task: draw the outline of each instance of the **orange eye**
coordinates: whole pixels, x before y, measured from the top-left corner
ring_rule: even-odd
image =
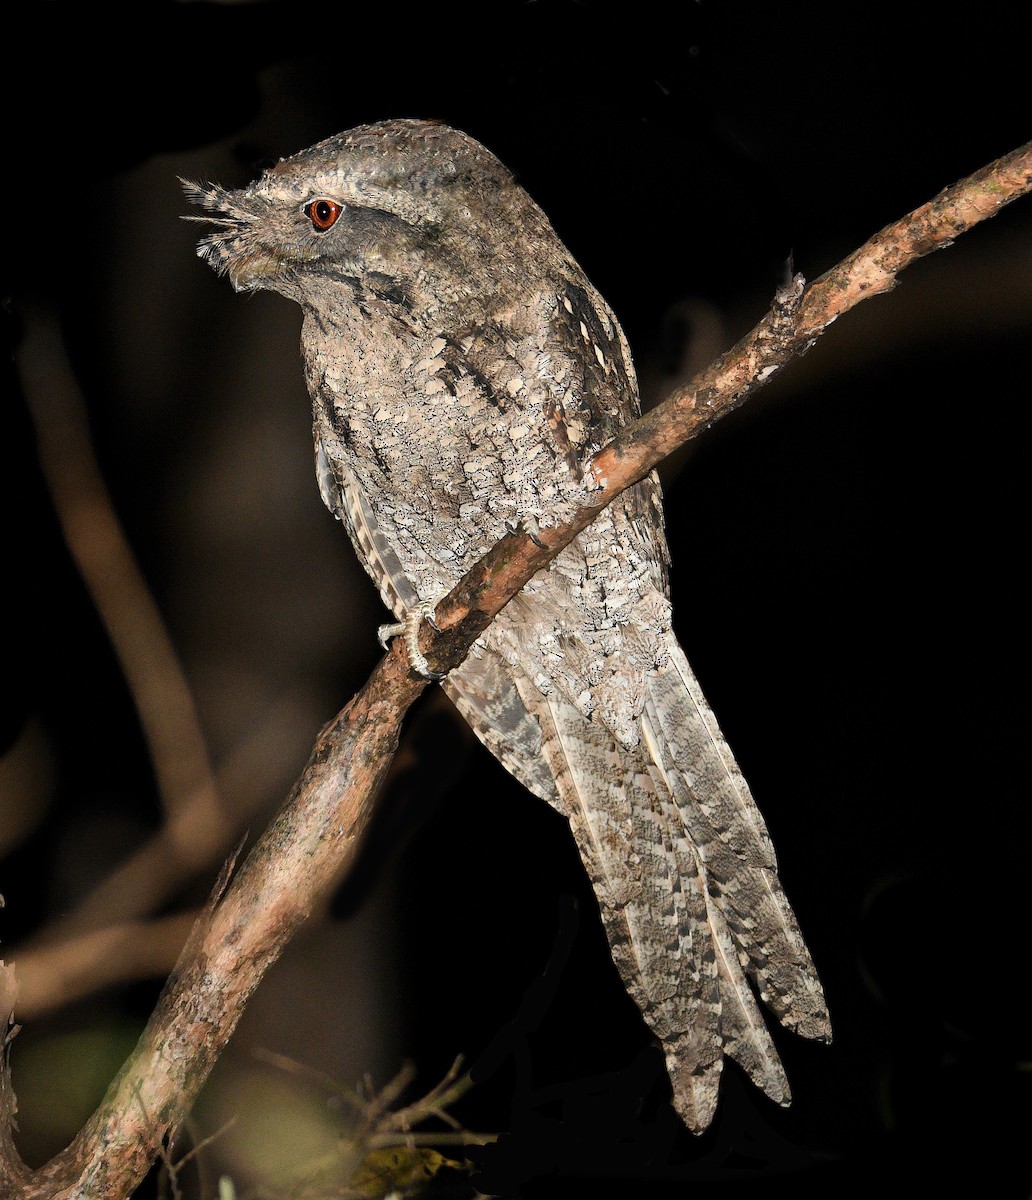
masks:
[[[334,225],[342,211],[342,206],[329,199],[316,199],[304,206],[303,211],[310,220],[315,230],[320,233],[325,233]]]

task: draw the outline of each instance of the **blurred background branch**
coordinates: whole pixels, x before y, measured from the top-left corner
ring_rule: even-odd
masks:
[[[19,371],[33,421],[40,462],[67,545],[106,628],[137,709],[169,831],[169,848],[183,864],[209,865],[213,841],[223,849],[231,833],[224,818],[193,699],[162,617],[134,559],[100,472],[90,438],[86,406],[67,359],[58,325],[52,313],[38,311],[26,314],[25,334],[19,352]]]
[[[184,884],[225,856],[246,814],[224,812],[192,695],[161,614],[138,567],[99,470],[91,441],[86,404],[75,381],[54,315],[37,310],[25,315],[26,332],[19,353],[20,375],[33,422],[42,470],[68,547],[111,640],[137,711],[162,804],[160,829],[67,911],[13,952],[19,963],[20,1011],[24,1016],[41,1014],[115,983],[166,975],[176,961],[196,912],[142,922],[176,896]],[[219,770],[232,795],[247,794],[263,744],[282,717],[276,710],[255,726]],[[289,695],[280,701],[284,709],[293,703]]]

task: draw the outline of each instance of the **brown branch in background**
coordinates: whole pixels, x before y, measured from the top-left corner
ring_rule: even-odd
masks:
[[[86,404],[75,380],[53,315],[35,310],[29,314],[18,360],[21,381],[34,424],[40,463],[65,540],[112,642],[140,720],[163,806],[163,825],[72,908],[8,954],[18,962],[20,1013],[35,1017],[105,986],[132,979],[167,975],[183,946],[170,936],[195,914],[148,924],[141,921],[170,900],[186,882],[225,856],[251,811],[266,799],[255,782],[262,769],[255,766],[295,698],[285,696],[262,718],[255,718],[248,734],[213,773],[188,684],[159,611],[137,565],[102,478],[91,441]],[[252,804],[228,818],[219,796],[247,796]]]
[[[192,696],[160,614],[132,554],[100,472],[91,444],[86,406],[75,380],[53,315],[33,312],[19,351],[19,369],[34,425],[40,462],[69,552],[75,561],[113,645],[139,717],[165,813],[167,852],[189,866],[204,867],[212,860],[212,843],[218,844],[214,854],[222,854],[233,835],[223,815]],[[140,888],[131,894],[107,888],[97,900],[80,907],[75,924],[80,928],[108,920],[125,920],[140,911]],[[131,895],[135,911],[119,907]],[[137,880],[146,897],[146,879]]]
[[[196,912],[150,922],[142,920],[165,904],[201,866],[196,854],[187,861],[177,856],[180,836],[166,823],[127,857],[72,911],[48,924],[38,935],[9,949],[7,956],[18,963],[19,1013],[22,1019],[32,1019],[95,992],[98,988],[137,978],[160,978],[172,971]],[[255,721],[254,726],[218,767],[214,777],[221,795],[249,796],[254,808],[264,800],[258,781],[263,754],[268,752],[284,714],[294,707],[295,697],[288,694]],[[240,831],[229,826],[218,811],[207,810],[210,818],[196,852],[207,851],[206,866],[223,858]],[[175,928],[185,931],[177,944],[171,931]],[[111,956],[103,958],[95,952],[102,946]]]
[[[194,910],[146,921],[131,921],[82,932],[63,940],[49,941],[32,949],[17,946],[9,955],[17,965],[19,992],[19,1013],[22,1019],[37,1018],[103,988],[139,980],[160,978],[171,971],[199,914]]]
[[[167,1133],[180,1126],[260,979],[328,886],[352,863],[396,743],[401,718],[427,683],[410,675],[399,638],[358,695],[320,734],[308,764],[280,813],[253,849],[224,897],[199,928],[133,1052],[97,1110],[67,1150],[33,1173],[18,1163],[0,1163],[0,1174],[17,1184],[11,1200],[66,1200],[83,1196],[122,1200],[143,1177]],[[427,637],[425,647],[438,670],[456,666],[498,610],[621,490],[645,475],[665,454],[738,405],[813,341],[836,317],[866,297],[888,289],[897,272],[1032,188],[1032,143],[964,181],[885,230],[807,290],[795,279],[752,333],[687,388],[681,389],[597,455],[591,465],[598,491],[564,528],[509,535],[482,559],[436,610],[444,632]],[[0,1153],[13,1153],[1,1132]],[[4,1101],[6,1082],[0,1078],[0,1106]]]

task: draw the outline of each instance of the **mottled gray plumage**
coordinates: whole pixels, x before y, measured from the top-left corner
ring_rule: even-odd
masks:
[[[301,304],[303,356],[313,406],[318,476],[324,500],[345,525],[366,568],[397,618],[441,597],[513,521],[534,520],[546,527],[562,521],[586,496],[582,465],[639,411],[631,356],[617,321],[537,207],[494,156],[458,130],[423,121],[391,121],[343,133],[280,163],[242,191],[187,185],[218,228],[200,243],[200,253],[240,290],[271,288]],[[748,981],[784,1024],[807,1037],[828,1038],[829,1026],[820,984],[776,875],[775,856],[761,816],[670,627],[666,548],[658,483],[652,477],[622,495],[503,611],[466,660],[442,685],[483,742],[520,781],[567,816],[596,891],[616,965],[665,1050],[676,1106],[691,1129],[704,1129],[713,1115],[723,1054],[731,1054],[775,1102],[788,1103],[788,1083]]]

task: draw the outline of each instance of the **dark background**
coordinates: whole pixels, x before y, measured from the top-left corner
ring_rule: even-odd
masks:
[[[787,1111],[772,1106],[729,1064],[714,1129],[692,1139],[672,1116],[661,1059],[619,983],[571,840],[558,818],[526,794],[473,742],[439,695],[419,705],[358,875],[270,975],[198,1115],[201,1135],[220,1126],[254,1088],[247,1048],[266,1045],[350,1082],[367,1070],[381,1086],[407,1057],[428,1087],[461,1052],[480,1082],[457,1112],[468,1127],[507,1133],[481,1160],[480,1188],[503,1195],[837,1196],[920,1186],[939,1196],[1029,1196],[1032,1045],[1023,970],[1028,944],[1028,354],[1032,324],[1032,200],[1024,199],[904,274],[896,291],[844,317],[801,362],[664,470],[676,614],[685,647],[769,822],[788,890],[828,993],[836,1037],[829,1049],[776,1032],[796,1098]],[[151,4],[117,16],[92,6],[28,5],[10,39],[4,278],[12,398],[3,408],[6,551],[5,787],[0,932],[9,957],[106,874],[160,820],[153,776],[117,661],[65,549],[35,458],[35,434],[17,383],[18,345],[38,321],[56,315],[113,501],[182,656],[216,765],[266,728],[226,801],[255,834],[301,767],[317,728],[355,691],[375,661],[379,601],[317,495],[297,345],[299,313],[277,296],[240,297],[196,260],[177,175],[241,186],[269,161],[357,123],[397,116],[437,117],[474,134],[514,169],[624,322],[648,404],[747,330],[763,314],[788,258],[812,279],[882,226],[1030,136],[1027,45],[1009,5],[968,7],[948,23],[940,5],[500,2],[474,5]],[[64,1144],[80,1116],[54,1117],[53,1089],[83,1092],[84,1070],[60,1054],[92,1036],[114,1063],[150,1011],[161,979],[106,990],[26,1025],[12,1054],[24,1153],[37,1162]],[[185,882],[169,912],[202,899],[216,863]]]

